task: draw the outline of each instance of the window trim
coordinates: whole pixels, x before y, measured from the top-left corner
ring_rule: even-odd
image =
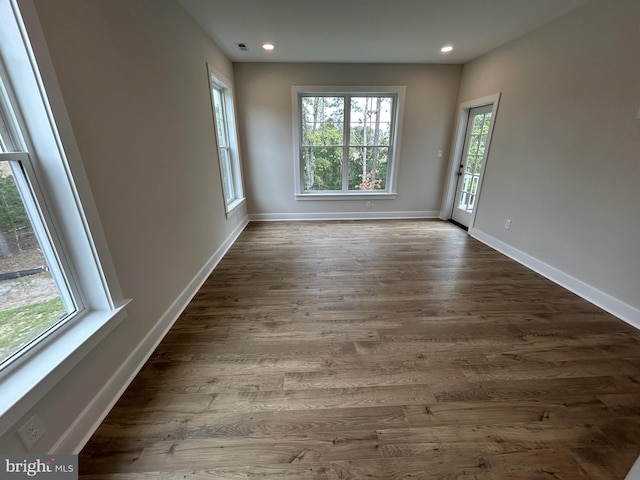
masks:
[[[16,187],[20,193],[25,210],[59,292],[60,298],[68,314],[61,322],[66,322],[71,317],[84,310],[84,302],[73,270],[67,261],[65,242],[57,235],[56,222],[47,206],[51,203],[46,193],[42,190],[29,152],[34,150],[29,136],[23,134],[24,123],[13,107],[18,103],[6,86],[4,80],[9,78],[3,64],[0,61],[0,118],[1,126],[10,141],[10,145],[4,144],[5,152],[0,152],[0,161],[21,166],[12,167],[13,177]],[[7,361],[20,352],[22,348],[0,361],[0,371],[4,368]],[[47,335],[48,328],[29,342],[36,341],[42,335]]]
[[[294,183],[294,195],[296,200],[362,200],[363,197],[389,200],[397,198],[397,182],[399,169],[402,131],[402,124],[406,91],[406,87],[399,85],[388,85],[384,86],[292,86],[292,115],[293,137]],[[392,94],[396,96],[395,115],[393,122],[393,143],[390,150],[391,167],[387,171],[387,189],[383,191],[305,191],[303,187],[303,173],[300,155],[302,137],[300,108],[301,96],[327,96],[331,94],[355,96],[356,95],[387,95]]]
[[[85,308],[82,298],[82,293],[76,283],[74,270],[68,263],[65,255],[60,254],[65,250],[64,243],[56,234],[55,227],[56,223],[49,215],[45,193],[40,190],[31,159],[28,153],[24,151],[18,152],[0,152],[0,162],[18,164],[12,169],[14,182],[22,198],[24,207],[52,277],[58,289],[59,297],[67,313],[64,317],[60,318],[42,331],[33,337],[16,351],[0,361],[0,372],[22,355],[26,353],[28,349],[32,349],[35,342],[39,342],[53,331],[83,312]],[[4,73],[0,65],[0,74]]]
[[[71,267],[66,273],[79,285],[79,297],[85,309],[51,329],[48,335],[8,362],[0,372],[0,416],[2,420],[0,435],[5,433],[59,382],[126,317],[125,307],[130,300],[123,298],[90,188],[39,22],[33,0],[16,0],[0,0],[0,61],[3,66],[3,77],[17,116],[18,126],[26,139],[34,175],[45,198],[39,198],[39,208],[46,209],[51,225],[64,244],[56,247]]]
[[[235,105],[232,85],[231,81],[214,69],[212,65],[207,62],[208,81],[214,127],[214,133],[223,198],[227,218],[245,203],[246,199],[244,192],[243,179],[236,118]],[[214,89],[220,91],[224,100],[224,117],[223,122],[226,128],[228,147],[220,147],[218,139],[218,126],[213,93]],[[234,195],[230,200],[227,199],[226,188],[224,183],[223,160],[220,152],[223,148],[229,151],[229,159],[231,171],[231,181],[233,185]]]

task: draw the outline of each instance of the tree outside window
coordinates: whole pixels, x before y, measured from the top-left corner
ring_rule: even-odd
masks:
[[[24,140],[3,83],[0,81],[0,367],[7,360],[38,339],[50,329],[77,309],[56,252],[56,247],[50,233],[51,229],[40,205],[34,187],[37,182],[30,167],[31,159],[26,149]]]
[[[375,192],[387,193],[392,191],[391,179],[393,168],[399,94],[394,92],[374,93],[355,93],[299,93],[298,99],[300,183],[298,191],[302,194],[327,193],[364,194]]]

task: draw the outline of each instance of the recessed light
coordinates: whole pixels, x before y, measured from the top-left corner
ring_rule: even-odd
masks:
[[[266,43],[262,45],[262,48],[269,51],[274,50],[274,45],[269,43]]]
[[[453,50],[453,46],[449,45],[445,45],[447,46],[443,46],[440,51],[443,53],[448,53],[452,51]]]

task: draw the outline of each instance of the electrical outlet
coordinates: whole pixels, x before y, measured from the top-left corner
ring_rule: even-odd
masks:
[[[366,209],[370,209],[371,207],[371,201],[366,201],[365,203],[365,207]]]
[[[504,228],[508,230],[510,230],[512,222],[512,220],[511,219],[507,219],[505,222]]]
[[[34,414],[24,425],[17,430],[18,435],[27,449],[28,450],[40,439],[45,432],[44,427],[38,415]]]

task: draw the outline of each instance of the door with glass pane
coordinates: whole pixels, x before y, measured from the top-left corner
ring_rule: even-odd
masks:
[[[489,146],[489,136],[493,104],[470,109],[466,130],[463,152],[460,159],[455,199],[452,214],[452,220],[466,227],[469,227],[470,220],[476,206],[481,182],[481,177]]]

